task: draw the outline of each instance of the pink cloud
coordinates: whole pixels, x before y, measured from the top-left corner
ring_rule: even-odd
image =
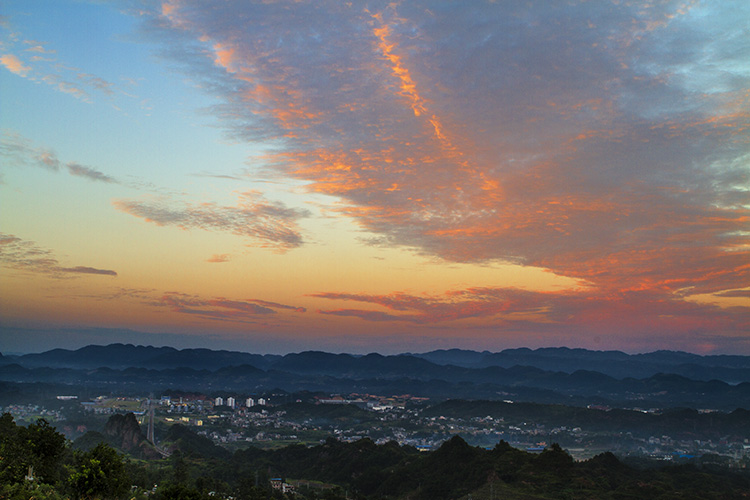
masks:
[[[31,70],[31,68],[24,65],[20,59],[14,55],[10,54],[6,54],[0,57],[0,63],[13,73],[23,77],[26,77]]]
[[[403,322],[434,327],[445,324],[458,331],[468,328],[490,329],[500,336],[572,334],[582,341],[590,341],[597,336],[605,336],[613,343],[621,335],[642,341],[649,336],[674,339],[689,333],[691,337],[720,338],[725,335],[732,336],[732,332],[745,331],[750,327],[750,308],[723,309],[713,305],[687,302],[678,297],[665,298],[662,294],[646,291],[605,295],[596,290],[540,292],[503,288],[469,288],[438,294],[418,296],[401,293],[381,295],[333,293],[319,293],[311,296],[337,301],[351,301],[383,307],[390,312],[367,309],[340,309],[320,310],[321,314],[359,318],[371,322]],[[472,322],[478,318],[483,320],[479,323]]]
[[[214,298],[207,298],[175,292],[168,292],[161,296],[153,305],[169,308],[171,311],[183,314],[200,316],[209,319],[224,321],[245,322],[253,322],[264,316],[276,314],[276,309],[289,310],[297,312],[305,312],[305,309],[256,299],[240,300],[233,300],[222,297]]]

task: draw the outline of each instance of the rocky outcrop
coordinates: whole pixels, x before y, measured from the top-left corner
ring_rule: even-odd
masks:
[[[147,441],[135,416],[133,413],[112,415],[107,422],[104,429],[104,435],[108,437],[112,444],[124,451],[136,457],[149,458],[159,458],[160,454],[155,450],[153,445]]]

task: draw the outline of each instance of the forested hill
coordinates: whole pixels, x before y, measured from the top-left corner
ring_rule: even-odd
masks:
[[[490,450],[470,446],[457,435],[433,452],[423,453],[392,442],[378,446],[367,438],[349,444],[330,439],[312,448],[299,445],[265,451],[251,447],[231,454],[214,452],[213,447],[186,428],[177,428],[172,437],[175,441],[170,458],[145,461],[128,460],[103,441],[87,451],[73,451],[62,436],[43,421],[26,427],[17,426],[10,415],[4,414],[0,423],[0,498],[50,500],[85,498],[173,500],[256,500],[290,498],[271,488],[271,477],[295,486],[300,500],[387,499],[443,500],[500,498],[514,500],[590,498],[603,499],[744,499],[750,489],[750,478],[745,471],[732,472],[699,463],[678,466],[638,469],[627,466],[608,452],[583,462],[575,462],[563,449],[553,444],[538,455],[519,450],[502,441]]]

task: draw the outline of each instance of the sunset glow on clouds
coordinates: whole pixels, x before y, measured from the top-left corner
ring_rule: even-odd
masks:
[[[23,288],[0,309],[7,338],[33,328],[128,328],[152,334],[185,332],[185,345],[218,345],[251,350],[320,348],[363,351],[428,350],[439,346],[497,350],[513,346],[564,345],[636,351],[675,347],[696,352],[750,352],[750,39],[747,35],[750,7],[741,1],[601,2],[279,2],[131,1],[109,4],[56,4],[55,12],[11,1],[0,44],[2,93],[21,103],[0,115],[4,232],[44,249],[50,264],[23,264],[19,242],[2,262],[4,298]],[[101,268],[117,269],[117,284],[72,279],[69,297],[48,294],[44,279]],[[145,297],[113,299],[113,287],[154,290]],[[90,27],[82,33],[55,20],[55,14]],[[144,314],[129,321],[113,311],[119,305]],[[65,269],[52,255],[81,265]]]
[[[235,207],[219,207],[211,203],[204,203],[199,205],[173,209],[156,202],[141,202],[129,200],[116,200],[112,203],[117,209],[161,226],[174,225],[184,229],[196,228],[207,230],[223,230],[239,236],[246,236],[261,242],[261,246],[271,246],[282,251],[300,246],[303,242],[296,225],[296,219],[307,216],[307,211],[287,208],[280,202],[269,203],[256,190],[239,194],[239,204]]]

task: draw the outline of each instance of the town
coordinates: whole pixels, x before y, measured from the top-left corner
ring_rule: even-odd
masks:
[[[621,457],[641,458],[677,462],[697,459],[736,468],[746,468],[750,463],[750,435],[731,430],[709,433],[699,428],[661,432],[637,425],[623,426],[614,423],[604,428],[589,417],[615,415],[610,408],[571,409],[577,412],[586,411],[592,424],[574,423],[567,417],[551,418],[549,414],[559,410],[553,405],[537,405],[533,413],[509,411],[524,406],[510,401],[502,401],[503,412],[481,415],[474,411],[449,409],[439,402],[406,394],[399,395],[290,393],[278,391],[255,395],[225,394],[212,396],[190,393],[115,397],[102,395],[83,401],[74,396],[61,395],[42,404],[8,405],[0,409],[0,413],[9,413],[20,423],[30,423],[39,418],[45,419],[73,442],[87,432],[100,430],[111,415],[133,413],[143,429],[155,429],[151,437],[158,446],[171,425],[181,425],[231,451],[247,448],[275,449],[292,444],[317,445],[332,437],[345,443],[367,438],[379,445],[392,441],[424,451],[431,451],[458,434],[471,445],[490,449],[502,440],[519,449],[538,453],[555,442],[577,460],[585,460],[608,450]],[[631,417],[641,413],[659,419],[661,409],[630,409],[615,411]],[[724,413],[704,411],[697,413],[697,417],[721,417]]]

